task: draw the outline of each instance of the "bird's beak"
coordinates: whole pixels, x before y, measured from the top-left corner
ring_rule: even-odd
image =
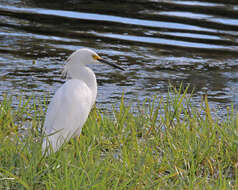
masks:
[[[121,70],[125,70],[125,69],[113,63],[109,62],[105,60],[100,57],[100,58],[97,59],[99,62],[109,65],[113,67]]]

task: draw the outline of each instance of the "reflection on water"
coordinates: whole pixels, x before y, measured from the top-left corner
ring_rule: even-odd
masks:
[[[238,71],[238,2],[234,1],[209,0],[187,1],[179,0],[175,1],[169,0],[164,1],[156,0],[139,1],[129,0],[122,3],[113,1],[61,0],[56,1],[50,0],[45,1],[27,0],[1,0],[0,6],[0,93],[17,94],[24,94],[29,97],[33,91],[36,96],[41,97],[49,92],[51,96],[64,81],[61,77],[61,70],[65,60],[72,51],[82,47],[88,47],[93,49],[110,61],[118,61],[127,71],[121,72],[104,65],[92,66],[97,76],[99,86],[98,90],[97,107],[110,109],[113,102],[118,102],[123,91],[127,102],[132,102],[136,99],[140,101],[153,95],[166,96],[169,83],[179,87],[181,82],[191,85],[195,90],[194,104],[200,101],[202,95],[207,93],[210,100],[211,106],[221,108],[221,114],[225,107],[231,104],[238,105]],[[37,60],[37,64],[33,65],[32,60]]]

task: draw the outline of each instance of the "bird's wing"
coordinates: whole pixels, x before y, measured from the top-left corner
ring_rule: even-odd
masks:
[[[43,145],[43,150],[45,149],[48,143],[50,143],[54,151],[57,151],[60,146],[71,137],[75,135],[75,133],[80,134],[82,127],[86,120],[91,109],[92,93],[88,87],[82,80],[73,79],[66,82],[62,87],[58,89],[51,101],[48,107],[44,128],[46,135],[50,136],[44,140]]]

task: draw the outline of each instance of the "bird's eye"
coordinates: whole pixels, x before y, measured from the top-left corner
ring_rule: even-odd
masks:
[[[95,54],[92,55],[92,56],[94,60],[98,60],[101,59],[100,56],[99,56]]]

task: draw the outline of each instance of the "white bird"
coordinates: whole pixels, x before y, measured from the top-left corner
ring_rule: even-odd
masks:
[[[104,63],[112,66],[119,69],[124,70],[124,69],[112,63],[108,62],[101,58],[98,54],[91,50],[86,48],[78,50],[71,54],[67,60],[64,68],[63,73],[68,79],[56,92],[51,101],[48,108],[44,125],[43,130],[46,136],[43,140],[42,148],[42,152],[48,154],[52,151],[55,152],[61,147],[63,143],[67,142],[71,137],[80,136],[81,131],[83,126],[86,121],[90,111],[96,100],[97,90],[97,86],[96,77],[93,71],[85,65],[96,63]]]

